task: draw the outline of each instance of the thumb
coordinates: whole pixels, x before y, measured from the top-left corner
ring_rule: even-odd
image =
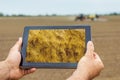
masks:
[[[87,55],[92,55],[92,54],[94,51],[94,45],[92,41],[88,41],[87,46],[86,56]]]
[[[18,41],[17,40],[16,44],[11,48],[19,50],[21,49],[22,41],[22,37],[20,37]]]

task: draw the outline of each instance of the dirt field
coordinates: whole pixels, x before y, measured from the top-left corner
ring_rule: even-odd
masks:
[[[120,59],[120,16],[109,16],[101,17],[105,19],[106,20],[96,21],[85,21],[81,22],[79,21],[75,22],[74,19],[74,17],[69,16],[67,17],[8,17],[10,18],[4,17],[0,17],[0,61],[4,60],[7,56],[10,48],[14,45],[18,38],[18,37],[22,36],[22,34],[24,27],[30,25],[30,26],[35,25],[33,26],[42,25],[82,25],[80,24],[84,25],[87,24],[91,26],[92,34],[92,40],[94,43],[95,47],[95,51],[99,54],[105,65],[105,69],[102,72],[100,76],[93,80],[120,80],[120,61],[119,63]],[[22,80],[64,80],[71,75],[74,70],[72,69],[38,69],[35,73],[28,75],[21,79]]]

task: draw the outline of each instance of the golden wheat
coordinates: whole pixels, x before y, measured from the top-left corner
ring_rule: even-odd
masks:
[[[50,63],[55,62],[78,62],[81,57],[83,56],[85,48],[85,30],[83,29],[76,29],[72,30],[31,30],[29,31],[28,40],[27,50],[26,55],[27,53],[26,60],[28,62],[49,62],[47,63],[52,62]]]

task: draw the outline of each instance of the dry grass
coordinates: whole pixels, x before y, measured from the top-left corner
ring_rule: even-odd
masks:
[[[95,51],[98,52],[98,53],[102,59],[105,65],[105,69],[102,72],[100,76],[95,79],[96,80],[119,80],[120,78],[120,69],[119,71],[120,63],[120,25],[120,16],[105,16],[101,18],[107,19],[104,21],[99,21],[91,22],[93,21],[88,21],[78,22],[80,21],[75,22],[74,20],[74,16],[70,17],[69,16],[67,17],[21,17],[23,18],[19,17],[3,18],[0,18],[0,53],[0,60],[4,60],[8,54],[9,50],[14,44],[20,35],[21,37],[22,35],[22,34],[24,26],[31,25],[66,25],[83,24],[87,24],[92,26],[92,41],[94,42],[95,46]],[[64,80],[71,75],[74,70],[68,69],[40,69],[34,73],[24,77],[24,78],[20,79],[23,80],[60,80]]]
[[[85,30],[83,29],[79,30],[76,29],[72,30],[30,30],[29,32],[28,39],[27,52],[26,61],[29,62],[49,62],[47,63],[51,62],[54,63],[63,62],[67,63],[66,62],[74,63],[79,61],[79,60],[83,55],[85,51]]]

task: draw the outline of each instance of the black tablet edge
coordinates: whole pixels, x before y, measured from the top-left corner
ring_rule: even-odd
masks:
[[[79,25],[76,25],[78,26],[28,26],[24,28],[23,39],[23,43],[21,51],[21,54],[22,58],[20,66],[23,68],[33,68],[31,67],[40,68],[66,68],[67,69],[72,68],[76,68],[77,67],[77,63],[29,63],[25,62],[25,59],[26,55],[24,54],[26,51],[26,49],[25,49],[27,46],[28,34],[30,29],[70,29],[68,28],[73,29],[78,29],[78,28],[82,29],[82,28],[86,30],[86,45],[87,43],[87,42],[91,40],[91,33],[90,26],[86,25],[88,26],[81,25],[83,26]]]

